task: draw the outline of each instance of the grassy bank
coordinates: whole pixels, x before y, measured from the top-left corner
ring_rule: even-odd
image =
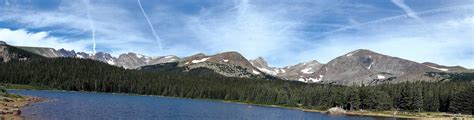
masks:
[[[41,86],[35,86],[29,85],[13,84],[9,84],[1,83],[0,86],[4,86],[5,89],[17,89],[32,90],[55,90],[52,88]]]

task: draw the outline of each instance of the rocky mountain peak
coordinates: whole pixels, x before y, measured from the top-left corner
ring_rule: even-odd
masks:
[[[60,53],[62,57],[75,57],[76,56],[76,52],[74,50],[68,51],[70,50],[66,50],[62,48],[62,49],[57,50],[58,53],[59,51],[59,55]]]
[[[207,56],[203,53],[199,53],[192,55],[186,58],[198,58]]]
[[[231,52],[227,52],[219,53],[214,55],[208,56],[203,55],[205,54],[198,54],[187,57],[184,61],[184,65],[193,64],[204,62],[209,62],[221,64],[227,64],[240,66],[245,68],[249,70],[253,70],[254,68],[248,60],[239,53],[238,52],[230,51]]]
[[[383,55],[378,53],[377,53],[373,51],[366,49],[357,49],[357,50],[349,52],[350,53],[345,54],[346,57],[351,57],[356,56],[354,57],[361,56],[376,55]]]
[[[267,63],[264,59],[265,58],[259,57],[253,60],[250,60],[250,63],[254,66],[258,68],[264,68],[269,69],[270,68]]]
[[[255,59],[253,60],[258,61],[266,62],[264,58],[260,56],[258,57]]]
[[[264,74],[253,66],[252,65],[246,58],[239,53],[238,52],[230,51],[231,52],[226,52],[220,53],[213,55],[207,56],[203,54],[198,54],[187,57],[179,62],[178,67],[182,67],[187,69],[188,70],[199,68],[207,68],[212,70],[222,75],[230,77],[253,77],[266,78],[266,74]]]
[[[304,82],[316,82],[316,77],[312,75],[314,73],[320,69],[325,64],[322,64],[315,60],[314,60],[306,62],[300,63],[299,63],[295,65],[288,66],[283,68],[285,72],[280,75],[287,79],[294,80],[296,80]]]
[[[423,75],[424,73],[434,71],[440,71],[416,62],[394,57],[389,56],[381,54],[369,50],[361,49],[355,51],[351,52],[332,60],[325,65],[318,71],[313,75],[316,76],[324,82],[348,85],[357,84],[372,84],[380,81],[401,82],[409,79],[424,80],[430,79]]]

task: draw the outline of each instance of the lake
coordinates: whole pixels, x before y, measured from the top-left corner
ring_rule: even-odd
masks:
[[[354,116],[336,116],[290,109],[279,108],[259,106],[208,100],[196,99],[173,98],[156,96],[145,96],[133,95],[100,93],[78,92],[52,91],[26,90],[9,90],[9,92],[17,94],[41,97],[49,100],[49,102],[36,103],[31,106],[22,109],[23,115],[26,119],[51,120],[79,119],[88,120],[106,119],[123,120],[140,120],[144,119],[175,120],[262,120],[309,120],[313,119],[330,120],[375,120],[381,118]]]

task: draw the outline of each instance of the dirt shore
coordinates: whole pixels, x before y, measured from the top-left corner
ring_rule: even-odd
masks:
[[[21,96],[12,98],[10,97],[2,97],[4,96],[0,97],[0,118],[3,120],[23,120],[24,118],[20,116],[22,113],[20,109],[20,108],[25,107],[37,102],[41,102],[45,100],[40,98],[28,96]]]
[[[344,113],[344,115],[357,116],[369,116],[373,117],[392,118],[398,118],[410,120],[474,120],[474,116],[472,115],[467,115],[451,114],[439,112],[428,112],[414,113],[395,111],[348,111]],[[300,110],[308,112],[313,112],[326,113],[326,111],[317,110],[305,109],[300,109]]]

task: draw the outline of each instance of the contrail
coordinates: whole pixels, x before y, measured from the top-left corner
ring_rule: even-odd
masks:
[[[411,17],[410,15],[406,14],[402,15],[395,16],[389,17],[388,17],[376,20],[363,23],[354,25],[352,25],[341,28],[327,32],[324,33],[320,35],[314,36],[315,38],[325,36],[331,34],[356,28],[363,26],[374,24],[383,23],[389,21],[391,21]],[[455,10],[466,9],[472,9],[472,8],[474,5],[474,4],[468,4],[470,5],[466,5],[449,7],[435,9],[412,13],[418,16],[423,15],[440,13],[441,12],[451,11]]]
[[[95,34],[96,32],[94,22],[91,17],[90,12],[89,0],[84,0],[84,1],[86,4],[87,13],[87,17],[89,24],[90,29],[92,34],[93,46],[93,52],[94,54],[97,53],[96,48],[96,43]]]
[[[423,22],[423,21],[409,6],[404,3],[404,0],[391,0],[392,2],[393,3],[399,7],[403,10],[404,10],[406,14],[410,17],[411,17],[421,22]]]
[[[148,16],[144,10],[140,1],[141,0],[137,0],[137,1],[142,13],[147,21],[148,24],[151,30],[153,35],[158,43],[159,49],[161,50],[163,49],[162,46],[160,39],[160,38],[156,33],[154,28]]]

